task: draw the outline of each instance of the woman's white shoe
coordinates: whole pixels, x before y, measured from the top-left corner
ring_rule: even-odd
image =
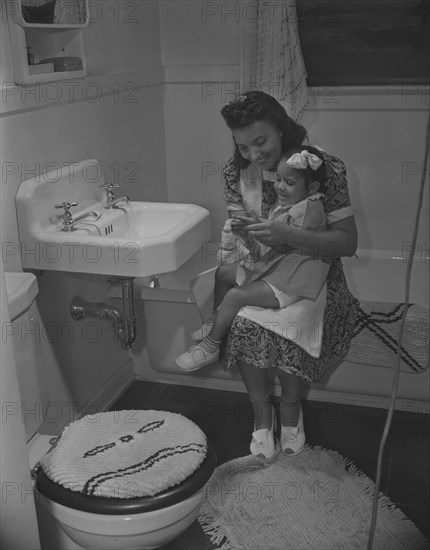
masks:
[[[270,429],[260,429],[253,432],[250,447],[250,451],[255,456],[270,461],[274,460],[279,453],[280,450],[278,441],[274,434],[276,422],[275,419],[275,412],[272,406],[272,423]]]
[[[306,439],[304,430],[303,417],[303,411],[300,404],[300,411],[299,415],[298,424],[296,427],[286,426],[281,425],[281,447],[283,454],[288,456],[292,456],[296,455],[302,451],[304,447]]]

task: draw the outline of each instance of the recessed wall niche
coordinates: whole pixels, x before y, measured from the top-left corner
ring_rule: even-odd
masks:
[[[8,0],[7,10],[15,83],[21,85],[29,85],[34,83],[85,77],[87,72],[84,38],[84,30],[87,26],[89,21],[89,14],[87,0]]]

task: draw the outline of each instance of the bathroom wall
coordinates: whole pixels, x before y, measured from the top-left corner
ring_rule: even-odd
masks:
[[[158,1],[132,3],[92,2],[89,27],[84,31],[88,66],[88,77],[82,80],[62,81],[24,87],[14,86],[7,20],[2,11],[1,25],[2,55],[1,90],[2,94],[1,146],[2,168],[1,193],[1,222],[4,270],[10,272],[22,270],[18,249],[19,240],[15,208],[15,196],[21,181],[48,171],[64,163],[71,163],[86,158],[97,158],[103,166],[107,180],[122,185],[118,192],[139,200],[167,200],[165,165],[163,94],[164,71],[161,65]],[[107,320],[93,320],[79,324],[72,322],[69,313],[69,302],[76,293],[95,301],[106,301],[111,286],[106,277],[78,275],[58,272],[46,272],[38,278],[39,290],[38,305],[46,327],[37,334],[22,337],[40,339],[46,355],[46,372],[51,388],[52,416],[46,429],[54,431],[77,412],[96,412],[111,401],[133,375],[133,363],[130,353],[121,349],[118,343],[114,341],[112,328]],[[23,246],[24,253],[32,253]]]

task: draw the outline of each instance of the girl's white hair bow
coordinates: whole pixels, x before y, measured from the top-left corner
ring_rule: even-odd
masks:
[[[322,159],[306,150],[302,150],[301,152],[295,153],[286,161],[286,165],[296,169],[303,169],[310,168],[315,171],[319,169],[319,168],[323,162]]]

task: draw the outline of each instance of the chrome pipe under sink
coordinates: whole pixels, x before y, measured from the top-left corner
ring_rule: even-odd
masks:
[[[70,306],[70,313],[73,320],[80,321],[88,316],[112,320],[112,325],[114,332],[120,343],[123,349],[130,349],[137,336],[137,324],[134,303],[134,278],[117,278],[116,281],[121,283],[122,287],[123,313],[110,302],[91,302],[80,296],[75,296],[72,300]]]

